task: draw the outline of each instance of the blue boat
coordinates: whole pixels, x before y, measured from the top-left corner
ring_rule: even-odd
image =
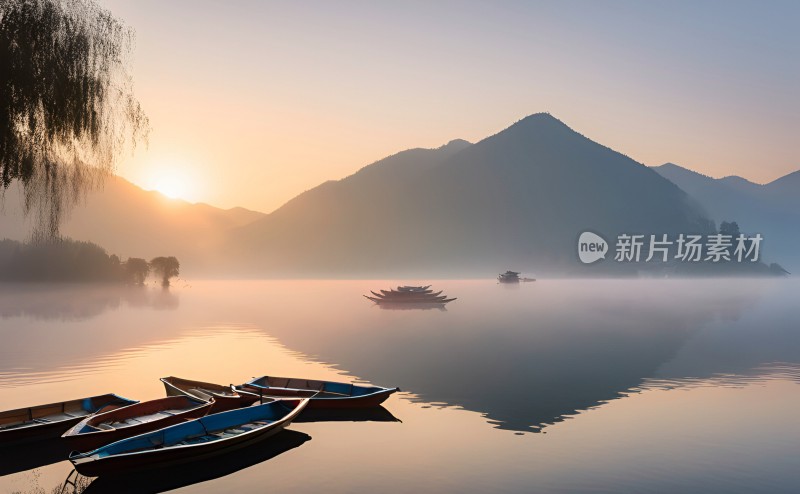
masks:
[[[80,474],[90,477],[123,474],[172,466],[221,455],[250,445],[263,440],[284,429],[304,408],[309,401],[305,400],[277,400],[259,405],[219,413],[118,441],[87,453],[72,452],[68,458]]]
[[[399,390],[399,388],[388,388],[377,386],[368,386],[349,383],[269,376],[262,376],[251,380],[236,389],[243,389],[247,392],[257,394],[262,397],[277,398],[306,398],[311,399],[308,409],[337,408],[365,408],[378,406],[382,403],[392,394]]]

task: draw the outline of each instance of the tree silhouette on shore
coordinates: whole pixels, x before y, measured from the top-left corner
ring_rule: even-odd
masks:
[[[159,257],[153,258],[150,262],[150,267],[153,272],[162,279],[162,287],[170,287],[170,278],[177,277],[179,274],[179,263],[176,257],[172,256],[167,257]]]

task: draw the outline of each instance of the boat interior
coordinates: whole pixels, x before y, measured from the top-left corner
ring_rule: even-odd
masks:
[[[162,379],[164,382],[190,395],[208,402],[213,396],[231,397],[235,397],[239,394],[230,387],[209,383],[188,380],[172,377]]]
[[[83,432],[111,430],[134,426],[159,420],[182,414],[191,410],[208,406],[207,402],[199,402],[187,397],[172,397],[157,401],[150,406],[145,406],[150,404],[144,403],[139,407],[134,407],[107,414],[100,415],[89,420],[85,425]],[[172,408],[160,409],[159,405]]]
[[[283,389],[309,391],[313,392],[313,398],[337,398],[361,396],[379,391],[383,388],[353,385],[352,384],[301,379],[265,376],[251,381],[247,384],[256,388],[266,396],[270,396],[270,389],[278,390]]]
[[[85,417],[94,412],[91,399],[85,400],[76,400],[68,402],[51,404],[9,411],[0,413],[0,431],[34,426]]]
[[[231,438],[261,428],[268,426],[281,419],[292,410],[288,404],[276,401],[268,404],[245,408],[221,414],[209,415],[200,419],[187,422],[151,433],[145,434],[117,442],[93,452],[90,456],[96,459],[118,454],[127,454],[174,447],[196,445]]]

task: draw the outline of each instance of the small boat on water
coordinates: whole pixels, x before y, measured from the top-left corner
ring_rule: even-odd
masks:
[[[519,275],[522,273],[510,271],[507,271],[498,275],[498,281],[501,283],[519,283],[520,281]]]
[[[189,380],[171,376],[160,379],[164,385],[168,396],[188,396],[209,402],[213,402],[209,414],[212,414],[244,407],[252,404],[259,400],[259,396],[237,390],[232,385],[226,386],[198,381]]]
[[[104,445],[129,437],[159,429],[206,415],[212,407],[213,402],[182,395],[147,401],[100,413],[85,418],[61,436],[71,450],[82,451],[89,451]]]
[[[251,380],[239,387],[263,397],[276,398],[294,397],[310,399],[308,409],[333,408],[358,408],[379,406],[392,394],[399,390],[399,388],[387,388],[376,386],[368,386],[337,382],[266,376],[262,376]]]
[[[443,307],[444,304],[454,301],[457,298],[449,298],[445,295],[442,295],[442,290],[433,293],[429,286],[398,286],[397,289],[385,290],[378,290],[381,292],[370,291],[371,295],[364,295],[364,297],[380,305],[398,305],[402,304],[417,305],[432,304]]]
[[[432,294],[431,289],[424,292],[418,291],[390,290],[379,290],[383,296],[392,296],[408,298],[426,298],[439,297],[443,291],[441,290]]]
[[[173,466],[213,457],[243,448],[263,440],[282,430],[296,418],[308,403],[308,400],[276,400],[263,404],[215,414],[118,441],[89,452],[82,453],[72,452],[68,458],[81,475],[92,477],[124,474]]]
[[[134,404],[139,402],[112,394],[106,394],[92,397],[13,410],[0,412],[0,446],[3,446],[58,437],[65,431],[88,416],[101,411],[107,411]]]

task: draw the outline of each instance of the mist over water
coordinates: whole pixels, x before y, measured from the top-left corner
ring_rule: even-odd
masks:
[[[362,298],[363,293],[420,280],[282,281],[197,281],[170,290],[79,285],[0,285],[0,410],[111,392],[141,400],[164,396],[159,377],[171,375],[227,384],[266,374],[371,382],[404,390],[384,404],[387,413],[369,420],[296,423],[290,428],[309,437],[285,437],[285,451],[261,452],[261,462],[239,458],[214,480],[183,472],[170,481],[147,479],[150,490],[183,487],[186,492],[240,491],[268,484],[277,491],[380,492],[438,491],[497,492],[792,492],[796,487],[800,425],[794,412],[800,404],[800,308],[795,302],[800,284],[792,280],[548,280],[505,286],[490,280],[432,281],[433,288],[458,299],[443,310],[386,310]],[[56,458],[52,464],[23,463],[25,470],[0,472],[1,491],[31,491],[35,483],[49,490],[66,477],[71,465]],[[95,492],[114,492],[109,483],[95,482]]]

